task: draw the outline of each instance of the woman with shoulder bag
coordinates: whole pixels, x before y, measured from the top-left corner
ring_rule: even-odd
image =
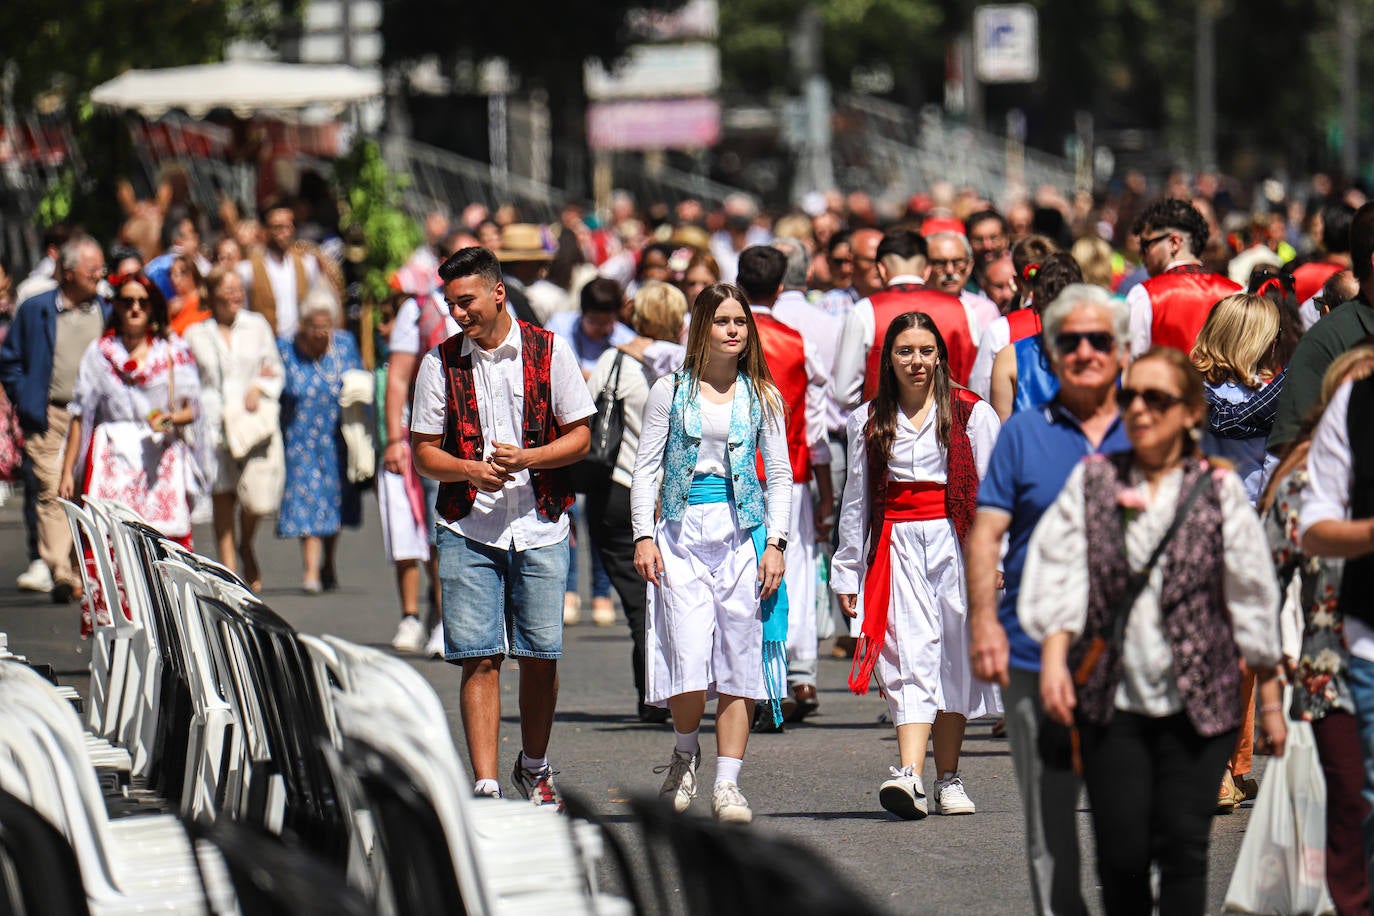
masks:
[[[586,489],[586,512],[591,540],[621,601],[632,638],[632,666],[638,698],[637,714],[642,723],[663,723],[671,716],[667,709],[644,703],[645,615],[647,584],[634,567],[634,544],[630,528],[630,492],[644,410],[654,376],[644,361],[622,348],[611,348],[601,355],[587,383],[595,399],[615,380],[610,395],[621,401],[623,426],[612,470],[603,481]],[[633,298],[633,325],[642,338],[677,343],[687,308],[686,300],[678,288],[653,280],[640,287]]]
[[[284,371],[272,329],[263,315],[244,309],[245,296],[242,281],[232,267],[212,270],[205,282],[212,318],[190,326],[184,335],[200,370],[203,411],[214,442],[214,473],[212,478],[213,522],[220,562],[233,569],[240,558],[242,575],[254,591],[262,589],[261,570],[252,544],[259,518],[276,511],[282,496],[285,468],[279,417]],[[235,538],[235,509],[239,532]]]
[[[1171,914],[1202,914],[1205,910],[1208,837],[1219,784],[1243,719],[1239,697],[1242,658],[1259,679],[1263,730],[1279,755],[1287,732],[1275,670],[1280,658],[1277,618],[1279,594],[1272,566],[1254,561],[1268,549],[1264,533],[1236,473],[1207,463],[1192,438],[1206,415],[1203,381],[1185,355],[1170,348],[1154,348],[1134,362],[1117,397],[1132,446],[1130,452],[1090,457],[1077,467],[1032,536],[1021,587],[1020,618],[1028,634],[1042,642],[1041,695],[1048,716],[1064,725],[1078,724],[1084,780],[1091,802],[1104,907],[1109,915],[1152,913],[1151,865],[1159,864],[1159,910]]]

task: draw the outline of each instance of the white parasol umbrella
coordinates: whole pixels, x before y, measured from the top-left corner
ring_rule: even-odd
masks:
[[[380,74],[342,65],[314,65],[242,60],[154,70],[130,70],[96,88],[91,94],[95,104],[118,109],[132,109],[149,118],[157,118],[176,108],[193,117],[202,117],[213,109],[224,108],[243,118],[261,114],[298,113],[305,109],[327,109],[336,114],[348,105],[380,97],[384,89]]]

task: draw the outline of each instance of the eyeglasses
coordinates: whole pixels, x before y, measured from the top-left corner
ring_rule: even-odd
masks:
[[[136,297],[122,296],[115,298],[114,303],[125,308],[132,308],[136,306],[140,309],[147,310],[148,306],[149,297],[145,295]]]
[[[899,364],[908,365],[916,361],[924,363],[933,363],[937,361],[939,356],[938,350],[934,348],[928,350],[918,350],[911,348],[904,347],[893,350],[893,357]]]
[[[1137,398],[1142,398],[1147,409],[1156,414],[1163,413],[1174,406],[1183,403],[1183,398],[1158,389],[1148,388],[1139,390],[1125,387],[1117,389],[1115,395],[1118,406],[1122,411],[1127,411]]]
[[[1115,348],[1116,340],[1112,333],[1100,332],[1064,332],[1057,335],[1054,339],[1054,345],[1060,354],[1067,355],[1076,352],[1083,341],[1087,340],[1091,347],[1099,353],[1110,353]]]
[[[1142,239],[1140,244],[1142,253],[1151,247],[1159,242],[1168,238],[1174,233],[1166,232],[1149,239]]]
[[[941,268],[950,270],[961,271],[969,265],[969,258],[957,258],[955,259],[931,259],[929,263],[935,268],[939,269]]]

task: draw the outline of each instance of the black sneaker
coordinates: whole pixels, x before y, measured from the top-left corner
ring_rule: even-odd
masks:
[[[58,583],[53,586],[51,593],[51,599],[53,603],[63,605],[72,603],[75,598],[75,589],[71,584],[65,583]]]

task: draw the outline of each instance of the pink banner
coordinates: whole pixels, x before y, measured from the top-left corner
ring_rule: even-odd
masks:
[[[589,104],[587,112],[587,130],[589,146],[595,150],[613,151],[628,150],[694,149],[713,146],[720,138],[720,104],[715,98],[700,97],[676,99],[612,101]]]

